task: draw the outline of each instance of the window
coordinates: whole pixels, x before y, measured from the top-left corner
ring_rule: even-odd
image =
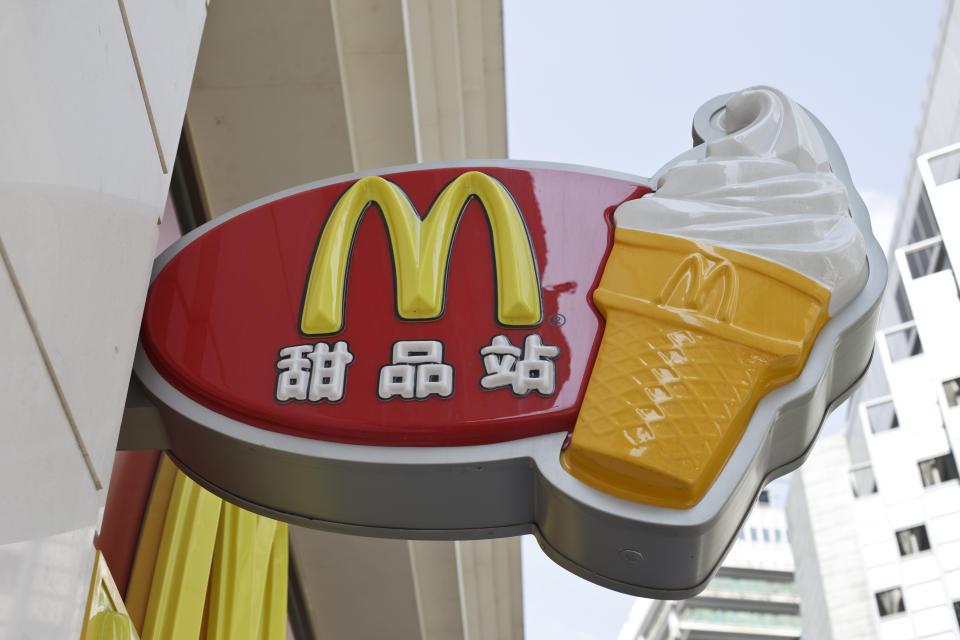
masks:
[[[906,247],[904,253],[909,270],[911,279],[916,279],[952,268],[941,238],[936,236]]]
[[[775,528],[774,532],[775,542],[779,544],[782,540],[782,535],[781,530]]]
[[[711,608],[700,606],[694,600],[693,604],[688,604],[679,613],[681,628],[686,627],[687,621],[706,623],[713,625],[733,626],[740,627],[768,629],[772,627],[783,628],[785,632],[782,636],[776,633],[773,637],[795,637],[795,630],[800,628],[801,623],[800,616],[794,613],[783,613]],[[726,632],[720,636],[730,637]],[[771,637],[765,633],[762,637]]]
[[[758,535],[757,530],[754,526],[750,528],[750,533],[751,539],[754,543],[758,541]]]
[[[899,422],[892,399],[888,399],[867,406],[867,415],[871,430],[875,434],[897,428],[900,426]]]
[[[943,388],[948,407],[953,408],[960,405],[960,378],[956,378],[943,382]]]
[[[930,549],[930,544],[924,524],[907,529],[901,530],[896,532],[896,536],[901,556],[905,556],[925,551]]]
[[[935,152],[926,158],[935,185],[940,186],[958,179],[957,173],[958,163],[960,163],[960,154],[956,148],[939,153]]]
[[[911,244],[940,235],[940,230],[927,194],[925,190],[923,190],[919,199],[908,239],[906,244]]]
[[[769,529],[765,528],[763,528],[762,533],[763,537],[763,541],[766,543],[770,543],[770,534]]]
[[[922,482],[924,486],[930,486],[958,478],[958,472],[955,460],[951,452],[947,454],[934,458],[918,462],[921,475]]]
[[[915,321],[909,321],[884,331],[883,334],[890,357],[891,362],[895,362],[924,352],[917,330]]]
[[[876,480],[871,464],[867,463],[866,464],[858,465],[852,468],[850,472],[850,480],[853,493],[855,497],[860,497],[878,492]]]
[[[758,499],[758,504],[770,504],[770,499],[769,494],[767,489],[763,489],[760,493]]]
[[[913,319],[912,312],[902,280],[898,284],[895,300],[899,314],[900,319],[906,322]]]
[[[887,616],[905,611],[905,606],[903,601],[902,590],[899,587],[876,593],[875,595],[880,617]]]
[[[796,587],[792,581],[760,578],[742,577],[735,568],[732,575],[719,574],[709,583],[708,590],[715,592],[719,591],[734,592],[745,595],[776,595],[797,596]],[[721,568],[721,572],[725,572],[727,568]]]

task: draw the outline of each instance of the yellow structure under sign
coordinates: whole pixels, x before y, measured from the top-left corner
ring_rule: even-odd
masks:
[[[97,550],[80,640],[140,640],[101,552]]]
[[[251,513],[218,498],[195,483],[177,469],[166,455],[160,463],[144,519],[125,605],[142,640],[238,640],[284,640],[286,634],[288,546],[286,524]]]

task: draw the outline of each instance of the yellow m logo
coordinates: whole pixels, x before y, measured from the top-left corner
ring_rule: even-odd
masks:
[[[656,303],[698,312],[722,322],[730,322],[736,309],[737,300],[739,295],[739,281],[734,265],[727,260],[713,256],[709,258],[699,253],[693,253],[684,259],[663,287]]]
[[[307,335],[330,335],[343,329],[346,271],[356,229],[367,206],[375,203],[381,211],[389,237],[394,263],[397,313],[404,320],[430,320],[442,315],[448,262],[454,235],[461,215],[470,200],[475,197],[483,207],[490,230],[496,275],[498,323],[507,326],[530,326],[538,324],[542,317],[539,280],[529,235],[515,201],[501,182],[483,173],[472,171],[460,175],[443,189],[422,219],[402,189],[393,183],[376,176],[362,178],[347,189],[333,208],[322,230],[309,273],[300,320],[300,332]]]

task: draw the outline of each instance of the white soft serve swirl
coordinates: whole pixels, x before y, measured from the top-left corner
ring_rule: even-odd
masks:
[[[677,163],[664,174],[655,193],[622,204],[614,214],[615,226],[683,237],[755,255],[791,268],[831,290],[830,315],[840,310],[861,290],[866,278],[865,244],[860,231],[850,216],[847,193],[843,183],[833,174],[821,136],[807,113],[780,91],[767,87],[754,87],[739,93],[728,102],[719,124],[729,134],[706,144],[706,158]]]

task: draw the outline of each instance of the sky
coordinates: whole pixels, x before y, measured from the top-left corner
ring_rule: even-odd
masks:
[[[942,9],[940,1],[895,2],[890,0],[775,2],[755,0],[717,3],[676,0],[669,2],[503,0],[508,146],[510,158],[582,164],[648,176],[690,146],[691,117],[700,105],[714,96],[761,84],[778,87],[818,117],[832,133],[846,157],[854,183],[870,210],[877,238],[886,246],[909,164]],[[577,640],[616,638],[635,599],[604,589],[565,572],[544,556],[531,535],[523,539],[524,614],[526,639]],[[836,412],[825,430],[836,430],[840,412]]]

